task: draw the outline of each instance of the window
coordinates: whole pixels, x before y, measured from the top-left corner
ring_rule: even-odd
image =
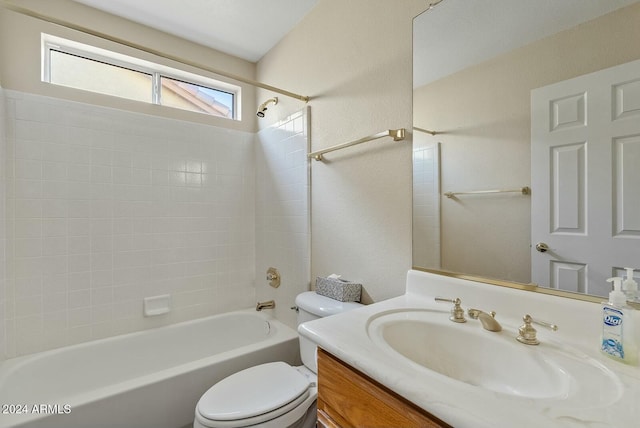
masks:
[[[114,96],[232,119],[239,119],[238,109],[239,87],[230,84],[147,61],[48,35],[43,34],[42,80],[49,83]]]

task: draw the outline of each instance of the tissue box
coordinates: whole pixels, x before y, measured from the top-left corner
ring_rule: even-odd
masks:
[[[324,277],[317,277],[316,282],[316,293],[343,302],[359,302],[361,297],[361,284],[339,279],[328,278]]]

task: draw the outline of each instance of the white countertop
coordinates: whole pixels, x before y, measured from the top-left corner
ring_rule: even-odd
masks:
[[[406,294],[341,314],[305,323],[298,327],[298,332],[324,349],[430,413],[457,428],[474,427],[564,428],[569,427],[640,427],[640,368],[626,365],[603,356],[599,351],[600,323],[600,305],[592,303],[461,280],[411,270],[408,275]],[[382,312],[406,309],[431,309],[441,311],[445,319],[452,305],[434,302],[435,295],[450,298],[461,297],[463,308],[475,307],[486,311],[495,310],[497,319],[504,329],[498,333],[484,331],[477,320],[471,320],[466,324],[477,323],[480,334],[516,336],[523,315],[527,313],[559,325],[559,330],[555,333],[538,328],[539,347],[531,346],[531,352],[545,347],[568,346],[606,366],[618,380],[618,391],[610,391],[612,397],[600,405],[575,403],[551,398],[531,399],[494,392],[451,379],[433,371],[403,363],[401,359],[383,350],[370,339],[367,333],[368,322],[371,317]],[[600,391],[605,398],[609,391]]]

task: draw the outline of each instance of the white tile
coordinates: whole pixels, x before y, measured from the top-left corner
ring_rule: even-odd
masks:
[[[96,218],[100,218],[109,219],[104,221],[111,221],[110,218],[113,216],[114,206],[114,202],[111,200],[91,200],[91,217]]]
[[[149,326],[142,317],[141,298],[150,293],[173,290],[183,294],[179,301],[186,306],[177,319],[205,315],[216,305],[221,310],[252,303],[254,291],[252,284],[255,233],[254,180],[274,181],[283,175],[275,167],[274,177],[259,177],[253,172],[255,163],[251,134],[121,112],[59,100],[43,106],[33,116],[46,119],[63,113],[71,127],[49,124],[28,128],[23,122],[15,145],[16,171],[15,219],[8,219],[17,255],[13,268],[15,279],[34,286],[22,290],[35,296],[43,280],[42,291],[51,298],[40,308],[30,300],[20,301],[19,309],[28,308],[42,324],[41,313],[51,314],[48,319],[65,331],[48,336],[38,332],[33,342],[17,342],[14,325],[5,324],[7,348],[24,350],[64,343],[73,343]],[[10,316],[15,317],[15,289],[11,285]],[[220,292],[215,296],[210,289],[220,284]],[[293,151],[289,161],[295,164],[298,157]],[[32,102],[41,98],[33,95]]]
[[[83,145],[72,144],[70,147],[68,160],[71,165],[79,166],[85,164],[87,165],[91,163],[91,148]]]
[[[15,217],[24,219],[27,218],[41,218],[43,213],[42,208],[43,204],[42,200],[38,199],[15,199]]]
[[[86,289],[90,288],[91,284],[91,272],[87,270],[87,271],[72,272],[70,268],[68,290],[79,290]]]
[[[42,141],[42,137],[44,132],[44,126],[40,123],[28,120],[17,120],[14,122],[15,128],[15,138],[21,140]]]
[[[66,292],[59,293],[55,293],[49,294],[43,300],[43,311],[46,319],[46,314],[51,313],[55,313],[60,315],[64,315],[64,323],[63,327],[66,328],[66,312],[68,309],[68,297]],[[49,324],[52,320],[45,320],[46,324],[44,325],[50,326]]]
[[[56,144],[46,143],[42,145],[42,158],[44,161],[55,162],[68,162],[70,154],[70,147],[65,144]]]
[[[15,238],[40,238],[42,235],[42,219],[34,218],[16,218],[14,223],[15,231]]]
[[[128,167],[113,167],[113,177],[112,179],[114,184],[132,184],[132,169]]]
[[[76,325],[75,322],[78,321],[76,316],[74,316],[73,324],[71,318],[69,321],[69,329],[68,338],[69,344],[73,344],[82,343],[88,341],[92,339],[92,331],[91,326],[88,321],[84,324]]]
[[[42,179],[42,162],[38,160],[20,159],[16,159],[15,164],[15,177],[19,179]]]
[[[41,259],[41,271],[43,275],[47,276],[57,274],[64,274],[68,273],[68,257],[65,255],[55,255],[53,256],[43,256]]]
[[[104,252],[100,253],[92,253],[90,259],[91,257],[91,270],[102,270],[113,269],[114,265],[113,264],[113,254],[110,252]]]
[[[71,330],[75,327],[85,326],[91,324],[91,310],[87,307],[83,308],[70,308],[67,319],[68,324]]]
[[[70,164],[67,172],[69,181],[74,181],[87,182],[91,181],[92,167],[87,164]]]
[[[16,159],[21,159],[42,160],[42,143],[40,142],[23,140],[17,139],[15,147],[15,155]]]
[[[42,221],[42,236],[46,238],[47,237],[66,236],[68,233],[68,220],[65,218],[44,218]]]
[[[43,239],[42,244],[42,256],[66,255],[68,252],[68,245],[67,243],[68,239],[66,235],[65,236],[55,237],[47,237]]]
[[[68,272],[71,273],[90,272],[92,268],[91,262],[91,258],[89,254],[70,254],[68,257]],[[88,287],[89,283],[87,281],[86,286]]]
[[[69,202],[65,199],[46,199],[42,201],[42,216],[46,218],[67,218],[69,211]]]
[[[133,163],[132,157],[132,153],[125,151],[113,151],[113,165],[117,167],[124,167],[131,168]]]
[[[109,236],[113,235],[113,220],[110,218],[93,218],[90,220],[91,234],[93,236]]]
[[[15,179],[15,194],[16,198],[31,199],[38,198],[42,198],[42,182],[39,180]]]
[[[26,278],[17,278],[15,281],[15,298],[23,298],[27,297],[40,296],[43,292],[42,281],[40,276],[36,277]]]
[[[66,273],[48,275],[42,278],[42,286],[43,294],[45,301],[49,295],[53,294],[62,293],[66,293],[68,290],[69,275],[65,272]]]
[[[113,289],[110,287],[103,287],[99,288],[91,288],[91,299],[92,305],[96,306],[105,305],[111,305],[113,302]]]
[[[80,199],[91,199],[92,195],[92,187],[90,183],[81,181],[76,182],[70,181],[67,186],[68,190],[68,194],[70,198],[75,200]]]
[[[96,165],[111,166],[113,163],[113,151],[109,150],[97,148],[92,148],[91,153],[91,161],[92,165]]]
[[[91,183],[112,183],[112,167],[98,164],[99,165],[92,165],[91,170]]]
[[[20,314],[20,317],[31,317],[36,316],[42,313],[42,298],[41,294],[36,296],[16,298],[15,303],[15,310],[17,314]],[[20,327],[26,330],[31,329],[26,325],[31,323],[31,319],[27,320],[25,319]]]
[[[68,236],[86,236],[90,235],[91,226],[89,218],[68,218]]]
[[[70,187],[68,183],[64,181],[53,181],[47,180],[42,182],[42,198],[49,199],[66,199],[72,194],[70,191]]]
[[[89,307],[91,303],[91,290],[77,290],[75,291],[70,291],[68,294],[68,308],[72,311],[76,309],[82,308]]]
[[[93,270],[91,273],[90,285],[92,289],[99,289],[107,287],[111,287],[113,284],[113,275],[114,271],[111,269],[106,270]]]

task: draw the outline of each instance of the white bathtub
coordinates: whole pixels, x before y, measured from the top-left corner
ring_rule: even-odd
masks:
[[[236,371],[261,363],[273,361],[283,361],[299,365],[298,337],[295,331],[265,314],[254,311],[238,311],[159,328],[76,345],[3,361],[0,365],[0,427],[67,428],[177,428],[190,425],[193,419],[195,405],[202,394],[213,384]]]

